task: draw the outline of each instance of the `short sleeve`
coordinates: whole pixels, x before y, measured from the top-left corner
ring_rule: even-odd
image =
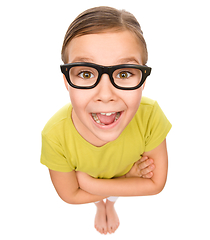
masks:
[[[167,119],[165,115],[160,107],[157,102],[155,102],[149,118],[145,135],[145,152],[151,151],[152,150],[162,143],[163,141],[166,137],[172,126],[168,119]]]
[[[61,145],[58,144],[60,143],[56,143],[48,138],[47,136],[42,135],[42,142],[41,159],[41,163],[46,166],[50,169],[55,171],[64,172],[70,172],[75,169],[74,168],[66,158]]]

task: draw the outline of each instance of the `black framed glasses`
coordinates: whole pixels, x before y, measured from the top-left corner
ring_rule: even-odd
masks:
[[[85,62],[78,62],[74,63],[66,64],[59,66],[61,67],[61,71],[65,76],[70,86],[74,88],[81,89],[92,89],[98,85],[103,74],[108,74],[112,85],[118,89],[125,90],[134,90],[140,88],[143,84],[148,76],[149,76],[151,72],[151,68],[146,66],[130,64],[124,64],[112,66],[101,66],[96,64]]]

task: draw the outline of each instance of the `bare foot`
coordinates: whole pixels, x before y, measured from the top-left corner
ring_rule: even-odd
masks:
[[[106,202],[106,207],[107,223],[107,230],[110,234],[115,232],[119,226],[120,222],[119,224],[119,219],[114,207],[115,202],[112,202],[108,200]]]
[[[104,202],[102,201],[104,200],[101,201],[97,203],[95,203],[95,204],[97,208],[97,210],[95,218],[95,226],[96,230],[102,234],[107,234],[107,228],[106,211],[106,206]]]

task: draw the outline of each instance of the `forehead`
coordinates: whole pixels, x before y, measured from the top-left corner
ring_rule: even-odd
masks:
[[[69,63],[74,62],[92,62],[103,65],[111,65],[123,63],[127,63],[142,64],[142,53],[143,55],[142,47],[137,38],[134,34],[128,31],[124,31],[120,32],[110,32],[95,34],[90,34],[77,37],[71,40],[71,41],[67,47],[66,51],[67,57]]]

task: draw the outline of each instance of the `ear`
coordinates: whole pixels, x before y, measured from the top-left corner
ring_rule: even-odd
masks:
[[[64,83],[67,90],[68,92],[69,88],[69,85],[64,74],[63,75]]]

